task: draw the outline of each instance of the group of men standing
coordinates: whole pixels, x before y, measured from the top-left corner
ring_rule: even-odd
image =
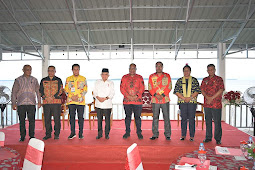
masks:
[[[13,109],[17,110],[19,118],[20,124],[20,141],[24,141],[26,136],[25,119],[27,114],[29,125],[29,133],[30,139],[35,137],[34,135],[35,123],[36,101],[36,96],[38,103],[38,109],[43,105],[43,109],[46,131],[46,136],[42,139],[45,140],[51,138],[52,129],[51,120],[52,114],[54,118],[54,139],[59,139],[60,130],[61,126],[60,121],[60,115],[62,110],[61,105],[63,102],[63,96],[67,95],[67,103],[69,110],[70,117],[71,133],[68,139],[72,139],[76,137],[75,128],[75,122],[76,110],[78,114],[79,134],[79,138],[83,140],[83,130],[84,118],[83,118],[85,102],[85,95],[87,91],[87,85],[86,78],[80,75],[79,76],[80,67],[77,63],[72,66],[73,75],[67,78],[65,87],[63,90],[63,84],[60,78],[55,76],[56,70],[54,66],[48,66],[48,76],[41,80],[40,85],[35,77],[31,76],[32,68],[30,65],[24,65],[23,70],[24,74],[16,79],[13,86],[11,100]],[[43,104],[41,104],[41,99],[42,97]]]
[[[41,107],[41,99],[42,97],[46,132],[46,136],[42,139],[46,140],[52,137],[51,135],[52,131],[51,118],[53,114],[55,124],[54,129],[54,139],[59,139],[60,129],[60,116],[61,112],[62,96],[66,94],[67,98],[66,103],[68,105],[70,117],[71,133],[68,139],[72,139],[76,137],[75,128],[75,117],[77,112],[78,116],[79,132],[79,139],[84,139],[83,133],[85,98],[87,91],[87,85],[86,78],[79,74],[80,67],[77,63],[72,66],[73,75],[67,78],[64,89],[61,79],[55,76],[56,70],[54,66],[48,66],[48,76],[42,79],[39,86],[37,79],[30,75],[32,69],[30,65],[24,65],[23,70],[24,74],[15,80],[12,91],[12,103],[13,109],[18,111],[20,123],[20,141],[24,141],[26,136],[25,119],[27,114],[29,122],[29,134],[30,138],[34,138],[36,96],[38,103],[38,107]],[[157,62],[155,66],[157,71],[149,76],[148,89],[152,97],[152,107],[153,113],[152,130],[153,134],[150,139],[155,141],[159,136],[158,128],[160,109],[162,110],[164,121],[164,133],[166,140],[171,140],[171,130],[169,104],[170,101],[169,94],[172,88],[171,76],[167,73],[163,72],[163,62]],[[129,73],[122,77],[120,86],[120,90],[124,97],[123,103],[126,116],[125,119],[126,132],[123,136],[123,139],[130,137],[130,126],[132,113],[134,113],[135,121],[137,129],[136,132],[139,139],[143,139],[141,127],[142,95],[145,90],[143,76],[136,74],[136,65],[133,63],[129,65]],[[112,99],[114,95],[114,83],[109,79],[109,69],[103,68],[101,75],[101,79],[96,81],[93,91],[93,96],[95,99],[95,104],[98,120],[98,134],[95,139],[101,139],[103,135],[102,120],[105,115],[105,138],[109,140],[110,126],[110,121],[112,106]],[[217,120],[221,119],[221,109],[218,105],[210,104],[215,100],[221,100],[221,96],[224,89],[224,84],[219,91],[215,84],[218,78],[215,74],[215,66],[213,71],[208,70],[209,76],[203,79],[201,90],[205,98],[205,108],[206,126],[209,126],[206,130],[206,138],[203,142],[209,142],[212,138],[212,130],[211,126],[212,122],[212,118]],[[221,125],[220,121],[216,121],[215,126],[215,139],[218,141],[221,137]]]

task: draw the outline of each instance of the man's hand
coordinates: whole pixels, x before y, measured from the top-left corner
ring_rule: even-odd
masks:
[[[13,110],[17,110],[17,105],[15,103],[12,107]]]
[[[41,103],[38,103],[38,108],[42,107],[41,106]]]
[[[134,100],[134,97],[132,95],[128,95],[127,98],[132,101]]]
[[[184,101],[186,102],[184,103],[189,103],[191,99],[191,97],[185,97]]]
[[[211,103],[213,100],[213,98],[211,97],[206,97],[207,101],[206,102],[207,104],[211,104]]]
[[[133,95],[132,98],[134,100],[136,100],[138,96],[137,95]]]
[[[155,97],[159,100],[162,100],[163,98],[163,96],[158,94],[157,93]]]
[[[52,97],[46,97],[45,100],[49,102],[52,102],[54,98]]]
[[[105,98],[97,96],[96,97],[99,101],[100,102],[102,103],[103,102],[108,99],[104,97]]]
[[[75,95],[71,97],[72,100],[76,102],[78,102],[78,95]]]

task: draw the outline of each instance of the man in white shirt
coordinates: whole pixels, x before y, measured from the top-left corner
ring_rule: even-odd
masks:
[[[98,120],[98,136],[95,138],[98,139],[102,138],[102,132],[103,134],[102,125],[103,115],[105,115],[105,138],[108,139],[109,139],[110,126],[110,120],[112,105],[112,99],[115,93],[114,92],[114,83],[110,80],[108,80],[109,75],[109,71],[107,68],[103,68],[102,70],[102,74],[101,75],[102,79],[96,81],[93,91],[93,95],[95,99],[96,99],[95,104]]]

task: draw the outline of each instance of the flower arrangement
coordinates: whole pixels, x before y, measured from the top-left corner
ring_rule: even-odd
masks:
[[[251,158],[255,159],[255,147],[254,143],[250,144],[249,144],[245,141],[241,141],[240,143],[240,147],[244,155],[245,156],[249,159],[253,159]],[[245,150],[247,150],[247,152],[246,152],[247,154],[245,154]]]
[[[239,106],[239,105],[241,101],[241,92],[239,91],[230,91],[223,94],[223,102],[226,104],[224,105],[228,104],[231,104]]]
[[[251,146],[247,148],[248,156],[253,158],[254,160],[255,156],[255,146],[253,143]],[[249,159],[249,158],[248,157],[248,159]]]

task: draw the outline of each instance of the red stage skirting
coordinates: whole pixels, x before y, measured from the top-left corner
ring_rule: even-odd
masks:
[[[179,140],[181,133],[180,127],[177,126],[177,121],[171,121],[172,131],[171,141],[166,141],[164,135],[164,122],[160,120],[159,127],[160,137],[153,142],[149,139],[152,135],[151,126],[153,121],[149,120],[142,120],[142,127],[144,139],[139,141],[134,129],[133,122],[131,124],[131,137],[126,140],[122,139],[122,137],[125,132],[125,124],[124,120],[119,120],[113,121],[113,125],[110,134],[110,139],[108,140],[104,139],[104,137],[99,140],[95,139],[97,135],[97,123],[95,120],[95,125],[90,131],[88,122],[86,119],[84,126],[84,139],[79,141],[78,137],[72,140],[67,139],[70,133],[70,130],[66,122],[65,130],[61,130],[60,139],[58,140],[50,139],[45,142],[45,149],[43,163],[43,169],[64,169],[68,170],[83,169],[89,170],[90,169],[124,169],[126,158],[126,149],[135,142],[138,144],[142,161],[145,169],[147,170],[158,169],[169,169],[170,164],[181,154],[198,149],[199,143],[205,138],[205,130],[201,130],[201,121],[196,129],[195,142],[190,142],[189,140],[181,141]],[[2,130],[6,135],[5,145],[18,151],[21,155],[23,161],[29,137],[27,136],[25,142],[18,142],[19,138],[19,123]],[[248,135],[234,127],[222,122],[223,133],[222,146],[234,147],[238,147],[241,140],[248,140]],[[35,137],[41,139],[45,136],[45,132],[42,128],[42,121],[36,121]],[[205,145],[206,148],[214,148],[217,142],[213,141]],[[76,133],[78,133],[78,125],[76,121]],[[186,139],[190,139],[188,135]]]

